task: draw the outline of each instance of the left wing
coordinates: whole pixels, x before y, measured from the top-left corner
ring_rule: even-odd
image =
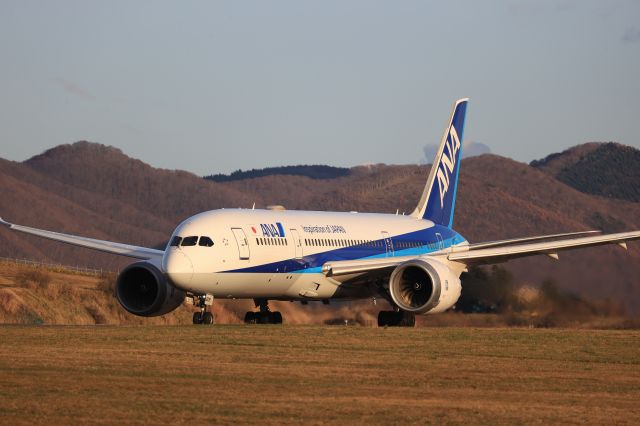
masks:
[[[516,258],[543,254],[558,259],[558,251],[609,244],[617,244],[626,249],[626,241],[640,240],[640,231],[629,232],[558,240],[542,242],[530,242],[519,244],[513,244],[514,240],[507,240],[490,243],[483,243],[476,245],[463,245],[417,257],[427,258],[431,257],[442,258],[468,265],[500,263]],[[327,276],[337,276],[375,271],[394,267],[406,261],[415,259],[416,255],[397,257],[340,261],[331,261],[324,264],[321,271]],[[545,238],[551,238],[555,236],[565,236],[570,234],[558,234],[545,237],[541,236],[521,239],[524,241],[533,241]]]
[[[566,239],[558,241],[541,242],[522,244],[517,244],[504,247],[484,248],[473,250],[453,252],[447,255],[448,260],[460,262],[466,264],[485,264],[498,263],[521,257],[543,254],[558,259],[558,251],[609,244],[617,244],[626,249],[626,241],[636,240],[640,239],[640,231],[629,232],[594,236],[577,238]]]
[[[483,248],[511,245],[521,243],[553,239],[557,239],[569,237],[575,237],[598,233],[602,231],[592,230],[590,231],[584,231],[536,236],[528,237],[487,242],[469,244],[468,246],[457,246],[453,248],[455,252],[459,247],[464,249],[466,247],[470,250],[477,250]]]
[[[402,256],[400,257],[393,257],[369,259],[362,259],[339,261],[330,261],[322,265],[322,273],[327,276],[338,276],[350,274],[369,272],[386,268],[394,267],[404,262],[416,258],[416,256]]]
[[[94,239],[66,234],[18,225],[7,222],[0,218],[0,225],[3,225],[13,230],[57,241],[73,245],[92,249],[113,254],[140,259],[148,260],[155,259],[160,260],[165,252],[160,250]]]

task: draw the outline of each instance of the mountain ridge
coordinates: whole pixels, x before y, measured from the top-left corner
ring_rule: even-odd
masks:
[[[632,147],[612,142],[606,143],[589,143],[573,147],[560,153],[552,154],[540,160],[532,161],[530,165],[552,175],[560,181],[582,192],[599,196],[636,202],[640,202],[640,151]]]
[[[244,171],[240,169],[228,174],[213,174],[203,178],[217,182],[225,182],[248,179],[273,175],[284,175],[303,176],[318,180],[327,179],[332,179],[348,175],[350,171],[350,168],[337,167],[325,165],[295,165],[291,166],[268,167],[266,168],[246,170]]]
[[[162,247],[177,224],[191,215],[207,210],[280,204],[290,209],[326,210],[395,213],[411,212],[420,196],[429,170],[427,165],[380,165],[351,168],[348,175],[322,180],[313,179],[305,176],[271,175],[227,182],[214,182],[184,171],[157,169],[114,148],[86,142],[53,148],[24,162],[0,161],[0,197],[3,201],[0,216],[17,223],[85,236],[153,247]],[[550,172],[492,154],[463,159],[454,227],[471,242],[476,242],[543,234],[604,228],[606,232],[640,229],[640,203],[588,194],[560,181]],[[628,253],[617,247],[601,247],[562,253],[560,263],[544,257],[535,257],[505,263],[520,284],[537,285],[547,278],[556,279],[565,289],[601,298],[607,297],[623,302],[630,311],[640,311],[640,249],[637,243],[630,243]],[[0,256],[32,258],[64,263],[118,269],[128,264],[130,260],[39,239],[0,229]]]

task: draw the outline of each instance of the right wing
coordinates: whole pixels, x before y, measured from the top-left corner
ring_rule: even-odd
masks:
[[[13,230],[45,238],[73,245],[92,249],[113,254],[140,259],[149,260],[154,259],[161,260],[165,251],[160,250],[94,239],[66,234],[18,225],[7,222],[0,218],[0,225],[3,225]]]

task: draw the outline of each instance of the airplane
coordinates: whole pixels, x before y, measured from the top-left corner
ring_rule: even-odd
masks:
[[[193,324],[213,324],[214,318],[209,308],[215,299],[253,299],[257,310],[245,313],[245,323],[278,324],[284,322],[281,313],[270,309],[269,300],[328,302],[332,300],[386,299],[394,309],[378,313],[378,326],[415,326],[415,315],[441,313],[453,307],[461,294],[461,274],[471,265],[499,263],[524,256],[543,255],[558,259],[558,251],[615,243],[626,250],[626,242],[640,239],[640,231],[594,235],[597,231],[573,232],[471,244],[452,228],[460,167],[464,126],[468,102],[466,98],[455,102],[417,207],[410,215],[348,212],[290,211],[280,208],[256,209],[222,209],[203,212],[188,218],[177,226],[164,250],[160,250],[60,233],[13,224],[0,219],[0,224],[13,230],[73,245],[138,259],[119,273],[116,284],[116,297],[123,308],[132,314],[145,317],[164,315],[187,301],[200,308],[193,315]]]

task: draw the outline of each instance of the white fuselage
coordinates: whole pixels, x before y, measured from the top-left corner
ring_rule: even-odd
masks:
[[[402,215],[358,213],[257,210],[231,210],[206,211],[189,218],[176,228],[163,258],[162,269],[176,286],[195,294],[210,294],[218,298],[247,298],[320,300],[334,298],[359,298],[373,296],[371,288],[360,280],[357,285],[352,285],[357,279],[339,281],[323,274],[320,267],[328,261],[364,259],[409,255],[418,256],[467,242],[460,235],[446,227],[435,225],[430,221]]]

